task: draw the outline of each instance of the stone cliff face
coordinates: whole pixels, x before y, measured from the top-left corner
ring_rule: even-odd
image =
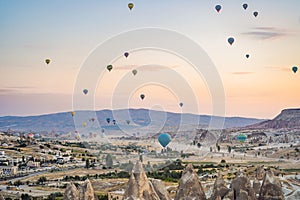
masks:
[[[192,164],[188,164],[188,165],[183,173],[179,183],[179,187],[176,195],[175,200],[206,200],[206,197],[199,179],[197,174],[194,171]]]
[[[285,109],[277,116],[274,119],[265,121],[260,123],[249,126],[246,128],[265,129],[289,129],[287,128],[296,129],[300,129],[300,109]]]
[[[260,192],[259,199],[260,200],[284,200],[284,196],[282,191],[282,187],[280,182],[278,178],[276,178],[271,170],[268,170],[265,175],[263,181]]]
[[[124,198],[126,200],[158,200],[163,199],[168,200],[170,199],[163,183],[155,180],[151,181],[149,181],[143,169],[142,162],[138,161],[133,168],[131,176],[128,182],[128,185],[125,191]]]

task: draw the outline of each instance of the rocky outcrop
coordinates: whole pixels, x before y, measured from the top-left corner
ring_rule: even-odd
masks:
[[[273,119],[271,120],[269,120],[246,127],[246,128],[259,129],[287,129],[285,128],[292,129],[299,129],[300,127],[300,109],[298,108],[296,109],[288,109],[282,110],[280,114]]]
[[[223,199],[229,191],[229,189],[228,189],[224,180],[221,174],[219,173],[217,178],[214,184],[213,191],[212,195],[210,199],[213,200],[217,200],[219,196],[221,200],[222,199]]]
[[[175,200],[206,200],[206,197],[201,184],[199,180],[198,176],[194,171],[192,164],[188,164],[188,165],[184,171],[181,178],[179,183],[179,187],[176,195]]]
[[[0,195],[0,200],[5,200],[3,196],[2,195],[1,193]]]
[[[154,188],[152,184],[148,179],[145,173],[141,162],[137,160],[137,162],[133,168],[132,173],[128,182],[127,187],[124,194],[124,199],[127,200],[135,200],[139,199],[150,200],[158,200],[160,199]]]
[[[286,197],[286,200],[293,200],[300,199],[300,190],[298,190],[294,192],[290,195]]]
[[[261,184],[259,180],[257,179],[256,178],[253,182],[253,188],[255,193],[258,194],[260,193]]]
[[[257,199],[254,191],[252,187],[251,188],[251,183],[249,179],[245,176],[242,174],[241,174],[233,180],[231,184],[231,188],[233,195],[233,199],[236,200],[255,200]],[[232,196],[229,198],[232,199]]]
[[[76,186],[71,182],[69,183],[64,193],[63,198],[65,200],[98,200],[97,196],[95,195],[94,190],[90,181],[87,179],[82,185],[81,184],[77,190]]]
[[[284,200],[284,196],[282,191],[282,187],[279,179],[275,177],[272,171],[270,170],[268,170],[265,175],[263,181],[260,192],[259,196],[259,200]]]
[[[256,178],[259,180],[263,180],[263,179],[265,175],[265,173],[264,166],[258,166],[256,170]]]
[[[152,180],[151,181],[151,182],[156,192],[159,197],[160,200],[171,200],[171,197],[170,199],[169,194],[165,187],[165,186],[161,180],[154,179]]]
[[[64,194],[63,197],[64,200],[71,200],[69,199],[75,200],[79,200],[79,193],[76,187],[73,183],[74,182],[70,182],[67,186]]]
[[[79,190],[79,194],[80,200],[96,200],[94,190],[91,183],[89,179],[88,179],[80,186]]]

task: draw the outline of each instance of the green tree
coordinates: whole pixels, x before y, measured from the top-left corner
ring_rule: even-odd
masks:
[[[217,147],[218,152],[220,152],[220,146],[218,144]]]
[[[89,159],[86,159],[85,168],[88,168],[86,169],[90,168],[90,163]]]
[[[228,151],[230,155],[232,149],[231,146],[228,146]]]
[[[44,176],[43,176],[39,178],[37,182],[38,184],[42,184],[43,185],[46,181],[47,183],[47,178]]]

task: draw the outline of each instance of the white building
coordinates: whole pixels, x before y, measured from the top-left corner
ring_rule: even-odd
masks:
[[[0,166],[0,174],[1,176],[6,175],[16,175],[18,171],[18,168],[15,166]]]

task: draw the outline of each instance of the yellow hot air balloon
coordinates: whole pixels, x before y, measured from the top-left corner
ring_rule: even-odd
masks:
[[[86,121],[85,123],[84,121],[82,124],[83,127],[86,127],[87,125]]]
[[[134,4],[133,3],[129,3],[128,6],[128,7],[131,11],[134,6]]]
[[[75,115],[75,112],[73,111],[69,113],[73,116],[72,117]]]

